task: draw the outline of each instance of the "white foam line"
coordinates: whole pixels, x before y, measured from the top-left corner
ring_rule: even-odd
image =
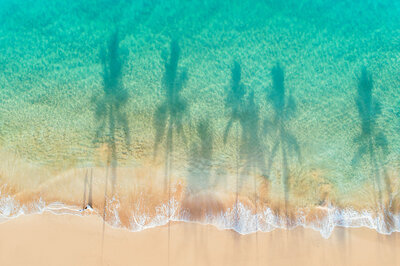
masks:
[[[320,232],[321,236],[329,239],[335,227],[352,228],[357,228],[364,227],[373,229],[382,234],[390,234],[393,232],[400,232],[400,214],[390,214],[393,219],[393,228],[386,228],[384,218],[382,214],[374,217],[371,211],[365,210],[360,212],[349,208],[345,209],[339,209],[332,206],[324,207],[316,207],[326,212],[326,215],[321,219],[306,223],[306,216],[310,210],[299,210],[297,218],[289,228],[286,225],[286,220],[282,217],[275,215],[270,208],[266,208],[257,214],[253,214],[251,209],[246,208],[242,203],[239,203],[237,209],[233,208],[215,215],[207,215],[203,221],[193,221],[187,212],[183,211],[179,213],[179,202],[172,198],[169,203],[171,209],[169,211],[171,215],[168,218],[168,203],[162,204],[156,208],[156,213],[153,217],[141,211],[141,201],[137,202],[135,210],[131,215],[129,228],[121,226],[118,210],[120,206],[118,200],[112,199],[107,210],[111,215],[111,221],[107,221],[109,225],[115,228],[124,228],[130,231],[140,231],[166,225],[168,221],[181,222],[187,222],[205,225],[211,225],[220,230],[233,230],[240,234],[244,235],[254,233],[257,223],[257,231],[264,232],[268,232],[278,229],[293,229],[300,226]],[[56,215],[74,215],[83,216],[84,210],[74,206],[66,205],[61,202],[54,202],[47,204],[41,199],[29,205],[20,205],[10,196],[0,196],[0,222],[7,221],[22,215],[35,214],[39,214],[45,212],[49,212]],[[99,216],[101,214],[90,208],[91,213]],[[237,215],[238,219],[234,220]]]

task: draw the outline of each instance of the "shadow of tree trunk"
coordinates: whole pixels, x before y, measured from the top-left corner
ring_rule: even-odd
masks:
[[[122,132],[124,143],[128,151],[130,148],[130,132],[127,115],[125,110],[128,100],[128,94],[122,84],[123,68],[123,60],[119,45],[120,41],[117,29],[111,36],[106,47],[101,50],[101,60],[103,68],[103,89],[101,94],[94,97],[93,102],[95,105],[95,119],[97,124],[95,140],[95,143],[105,144],[107,150],[106,169],[104,197],[103,216],[103,244],[104,242],[104,232],[105,228],[108,194],[108,187],[109,171],[111,168],[111,198],[114,198],[116,182],[117,162],[117,146],[116,135]]]
[[[225,128],[223,138],[224,144],[226,145],[229,134],[233,126],[235,126],[235,135],[236,157],[235,168],[236,166],[236,189],[235,208],[234,227],[236,228],[238,225],[239,216],[238,218],[238,207],[240,183],[239,169],[240,167],[240,144],[239,139],[241,134],[243,130],[244,119],[243,115],[244,111],[244,105],[245,87],[242,83],[241,78],[241,67],[238,62],[234,61],[233,66],[231,70],[231,78],[230,85],[227,96],[225,104],[225,108],[229,110],[230,113],[228,122]]]
[[[272,133],[274,140],[273,147],[270,153],[267,168],[267,177],[270,177],[273,165],[279,149],[281,152],[281,176],[284,194],[285,208],[286,226],[291,226],[290,216],[288,212],[290,201],[290,168],[289,161],[291,161],[293,157],[297,159],[298,162],[301,162],[301,154],[300,147],[296,138],[289,130],[290,120],[296,116],[296,104],[290,92],[285,88],[284,81],[284,72],[280,64],[278,62],[271,70],[273,84],[272,89],[268,96],[267,100],[271,103],[274,113],[272,121],[266,120],[264,122],[264,132],[267,132],[270,136]]]
[[[174,137],[174,132],[186,142],[183,130],[183,117],[188,109],[188,105],[185,99],[180,94],[187,81],[188,77],[187,70],[178,71],[178,68],[180,56],[180,48],[177,41],[173,40],[170,46],[170,57],[163,57],[165,69],[162,85],[163,91],[165,95],[164,101],[157,107],[153,117],[153,123],[156,131],[154,149],[154,159],[157,155],[159,147],[165,136],[165,167],[164,190],[168,195],[168,266],[170,262],[169,256],[170,252],[170,232],[171,206],[171,173],[173,169],[172,165],[173,159]]]
[[[373,192],[374,201],[377,207],[377,212],[383,215],[385,230],[389,232],[393,225],[393,218],[390,212],[390,206],[385,206],[383,200],[382,179],[380,171],[381,166],[384,165],[388,151],[388,144],[387,139],[384,133],[379,127],[377,121],[381,114],[381,109],[379,101],[373,96],[373,80],[371,75],[367,70],[365,66],[361,70],[361,75],[359,79],[357,90],[357,96],[355,100],[359,115],[361,130],[360,134],[355,137],[353,141],[358,148],[352,160],[353,167],[357,166],[363,162],[369,166],[370,170],[369,171],[370,180],[372,180],[374,189],[378,193]],[[387,176],[385,171],[383,168],[385,181],[386,191],[388,194],[389,203],[391,198],[391,194],[390,181]]]

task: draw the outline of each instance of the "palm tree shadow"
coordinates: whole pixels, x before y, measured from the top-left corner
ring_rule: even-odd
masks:
[[[84,193],[83,198],[82,211],[88,209],[88,208],[93,209],[92,193],[93,181],[93,169],[91,169],[90,172],[90,182],[89,179],[88,170],[86,170],[84,182]],[[86,201],[87,198],[87,203]],[[88,190],[88,194],[87,192]]]
[[[120,41],[117,29],[111,36],[108,42],[107,48],[101,49],[101,60],[103,68],[103,90],[101,95],[96,95],[92,100],[95,107],[95,112],[96,130],[94,142],[97,144],[105,144],[107,153],[105,185],[103,211],[103,230],[102,247],[103,249],[108,192],[109,169],[111,169],[111,198],[113,198],[115,190],[117,173],[116,175],[118,148],[117,137],[121,132],[123,135],[123,141],[128,152],[130,148],[130,130],[128,122],[127,114],[125,110],[128,100],[128,92],[123,88],[122,79],[123,61],[119,45]],[[91,205],[91,197],[90,202]]]
[[[366,67],[362,67],[357,90],[357,96],[355,100],[360,120],[361,128],[360,134],[355,137],[353,141],[358,148],[352,160],[352,166],[355,167],[363,162],[371,167],[371,170],[369,174],[377,191],[378,195],[374,194],[374,200],[378,210],[376,211],[382,211],[384,216],[386,229],[389,230],[393,223],[392,217],[386,205],[384,206],[382,191],[382,179],[380,171],[380,167],[385,161],[388,150],[388,144],[387,139],[384,133],[379,127],[377,120],[381,114],[381,109],[379,101],[372,95],[373,91],[373,80],[371,74],[367,71]],[[390,203],[391,194],[390,181],[386,173],[384,174],[386,189]]]
[[[187,102],[180,94],[188,79],[187,69],[178,70],[180,55],[180,48],[177,41],[173,40],[170,45],[170,56],[163,56],[164,62],[165,70],[162,82],[162,86],[165,96],[163,102],[157,107],[153,117],[153,123],[155,130],[154,154],[153,155],[155,160],[158,153],[160,144],[162,143],[165,137],[165,155],[164,192],[168,191],[168,242],[170,238],[170,211],[171,189],[170,181],[171,177],[173,156],[174,140],[175,142],[174,135],[181,138],[186,144],[186,140],[183,129],[183,118],[189,107]]]
[[[261,175],[265,174],[266,168],[264,152],[264,145],[260,137],[261,129],[260,112],[259,108],[255,102],[255,98],[254,91],[250,90],[248,97],[246,99],[245,109],[243,113],[243,133],[241,142],[240,157],[243,158],[244,164],[242,174],[249,176],[250,175]]]
[[[235,127],[235,131],[236,159],[236,188],[235,211],[235,216],[234,218],[236,227],[238,220],[238,198],[239,190],[241,185],[239,169],[240,167],[240,144],[239,139],[240,135],[243,135],[243,129],[245,122],[244,116],[243,115],[244,111],[245,97],[246,90],[244,85],[241,80],[241,72],[242,72],[240,64],[235,61],[231,70],[231,75],[230,88],[226,99],[225,106],[230,112],[230,116],[227,124],[224,131],[223,138],[224,144],[226,145],[229,134],[233,127]]]
[[[157,107],[153,117],[153,124],[156,131],[155,135],[154,152],[154,157],[158,155],[159,146],[166,137],[166,158],[168,158],[172,152],[173,144],[173,134],[174,132],[185,141],[186,141],[183,129],[183,117],[188,108],[188,103],[180,94],[188,79],[187,69],[178,72],[178,66],[180,55],[180,48],[176,40],[172,40],[170,47],[170,54],[169,59],[167,56],[163,56],[165,68],[162,84],[165,96],[164,101]]]
[[[201,221],[209,215],[221,214],[223,208],[223,204],[212,190],[214,186],[211,180],[213,169],[213,156],[214,134],[213,125],[208,118],[204,118],[196,125],[197,138],[193,139],[190,151],[189,164],[187,176],[187,184],[185,194],[180,208],[185,212],[185,216],[192,221]],[[191,230],[185,231],[186,239],[195,244],[195,249],[197,249],[195,262],[200,256],[208,264],[209,256],[208,251],[207,227],[204,231],[203,227],[199,230],[195,228],[194,232]],[[189,241],[185,241],[181,244],[187,245]]]
[[[300,147],[296,138],[288,129],[290,120],[296,116],[296,105],[291,93],[284,87],[284,71],[279,62],[271,70],[273,85],[272,90],[269,94],[267,99],[272,105],[274,113],[272,121],[266,120],[264,122],[264,132],[273,135],[275,139],[271,151],[267,166],[267,171],[266,178],[270,177],[273,165],[277,157],[277,153],[281,151],[281,176],[283,184],[285,207],[285,215],[288,223],[290,222],[288,213],[290,190],[290,166],[289,162],[294,158],[299,162],[301,162],[301,154]]]
[[[85,210],[86,206],[87,206],[86,203],[87,185],[88,187],[88,171],[86,170],[84,182],[84,192],[83,199],[82,210]]]
[[[101,96],[94,97],[93,101],[95,105],[95,119],[97,123],[95,143],[102,143],[106,145],[107,149],[107,168],[111,167],[112,189],[113,196],[116,182],[117,154],[117,148],[118,144],[116,140],[117,135],[121,132],[124,135],[123,140],[127,150],[130,148],[130,130],[128,122],[128,117],[125,108],[127,104],[129,96],[122,83],[122,76],[123,60],[120,53],[118,31],[115,31],[111,36],[106,49],[102,49],[101,54],[101,59],[103,67],[103,91]]]
[[[254,91],[251,88],[249,94],[246,98],[245,107],[243,114],[243,127],[240,152],[240,157],[243,161],[243,167],[241,173],[241,184],[245,178],[253,178],[254,201],[255,219],[255,229],[256,251],[256,260],[258,260],[258,186],[257,177],[265,175],[266,167],[264,153],[264,145],[260,137],[261,130],[260,121],[260,111],[255,101]]]
[[[183,118],[188,109],[188,103],[180,94],[186,83],[188,78],[187,69],[178,72],[178,66],[180,55],[180,48],[176,40],[172,40],[170,47],[170,58],[164,57],[165,63],[165,70],[162,83],[165,95],[164,101],[157,107],[153,117],[153,123],[155,130],[154,157],[158,155],[159,146],[166,137],[165,143],[166,147],[165,152],[165,172],[164,189],[167,189],[168,177],[172,168],[171,163],[171,156],[173,152],[174,138],[174,132],[186,143],[186,139],[183,130]]]

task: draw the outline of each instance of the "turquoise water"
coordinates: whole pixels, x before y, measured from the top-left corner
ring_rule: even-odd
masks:
[[[38,173],[18,178],[9,164],[2,163],[2,184],[15,187],[12,193],[38,187],[52,177],[39,176],[41,171],[55,173],[88,167],[158,167],[165,177],[162,185],[168,188],[171,175],[184,180],[187,190],[195,193],[217,190],[225,186],[226,190],[246,194],[252,202],[253,196],[242,191],[254,189],[257,198],[272,197],[297,206],[339,205],[359,209],[371,209],[398,214],[400,207],[400,127],[400,1],[329,1],[325,0],[293,1],[86,1],[0,1],[0,143],[3,156],[13,156],[37,169]],[[118,180],[114,171],[111,176],[112,192]],[[106,150],[106,157],[97,156],[103,145]]]

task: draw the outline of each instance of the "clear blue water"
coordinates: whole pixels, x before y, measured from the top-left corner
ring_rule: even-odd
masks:
[[[307,1],[91,1],[18,1],[0,0],[0,148],[5,159],[13,156],[36,170],[32,175],[26,167],[16,173],[8,161],[3,160],[1,180],[3,186],[14,187],[7,194],[40,188],[57,174],[73,169],[92,167],[131,168],[158,167],[165,177],[161,185],[167,187],[171,176],[182,179],[190,193],[225,190],[242,194],[254,201],[252,194],[244,191],[255,191],[261,207],[274,198],[297,207],[330,205],[398,214],[400,209],[400,1],[311,0]],[[58,190],[50,198],[71,202],[75,200],[57,194]],[[118,178],[111,176],[111,187],[118,185]],[[101,158],[101,146],[107,154]]]

